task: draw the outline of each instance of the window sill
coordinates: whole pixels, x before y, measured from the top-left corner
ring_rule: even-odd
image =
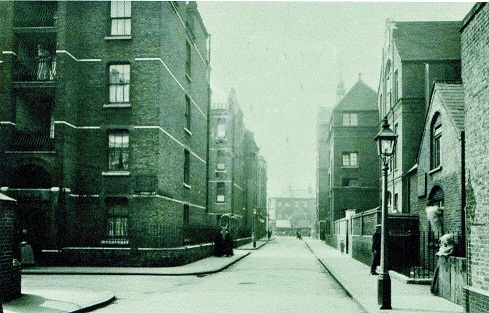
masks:
[[[132,38],[132,36],[130,35],[110,35],[112,36],[107,36],[106,35],[105,40],[131,40]]]
[[[183,187],[187,189],[191,189],[191,185],[184,183],[183,182]]]
[[[216,169],[215,172],[218,173],[225,173],[228,172],[224,169],[220,170],[221,169]]]
[[[340,168],[345,169],[356,169],[360,167],[358,166],[344,166],[344,165]]]
[[[106,108],[130,108],[131,106],[131,104],[129,103],[113,103],[109,104],[104,104],[103,107]]]
[[[130,176],[130,172],[128,171],[105,171],[107,172],[102,172],[102,176]]]
[[[430,176],[431,175],[442,170],[442,166],[441,165],[429,171]]]
[[[192,132],[187,128],[185,126],[184,130],[186,133],[187,134],[191,136],[192,136]]]
[[[191,76],[187,73],[185,75],[188,82],[191,83],[192,81],[192,80]]]

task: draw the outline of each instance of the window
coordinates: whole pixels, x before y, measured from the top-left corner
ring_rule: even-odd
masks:
[[[398,149],[395,149],[394,154],[392,158],[392,163],[391,168],[395,170],[397,169],[398,157],[397,159]],[[395,125],[394,123],[394,128],[393,130],[396,135],[398,131],[398,123],[396,123]]]
[[[191,79],[191,62],[192,52],[190,43],[187,40],[186,45],[186,66],[185,71],[187,78]]]
[[[399,100],[398,87],[399,89],[398,83],[399,85],[398,76],[398,71],[397,69],[394,73],[393,90],[393,101],[394,105],[397,104],[398,98]]]
[[[185,97],[186,109],[185,115],[186,121],[186,126],[185,126],[188,131],[192,130],[191,129],[191,103],[190,99],[187,94]]]
[[[190,181],[190,154],[188,150],[186,148],[184,151],[184,184],[188,185],[190,184],[189,179]]]
[[[127,36],[131,35],[131,1],[119,1],[111,0],[111,35],[116,36]]]
[[[440,166],[441,164],[441,143],[442,129],[441,118],[439,114],[436,114],[433,119],[431,130],[431,139],[432,143],[431,150],[431,168],[434,169]]]
[[[348,167],[354,167],[358,166],[357,157],[357,152],[346,152],[345,154],[344,152],[342,156],[343,160],[343,166]]]
[[[109,99],[110,103],[129,103],[130,69],[130,64],[115,64],[109,66],[109,77],[110,75],[109,84]]]
[[[358,181],[358,179],[354,178],[343,178],[342,181],[342,186],[345,187],[357,187],[359,186]]]
[[[356,113],[343,113],[343,126],[357,126],[358,124],[358,117]]]
[[[105,202],[107,210],[107,236],[111,243],[127,243],[128,229],[128,200],[125,198],[107,198]]]
[[[187,225],[189,224],[190,216],[189,208],[189,204],[184,204],[183,207],[183,222],[186,226]]]
[[[217,159],[216,170],[219,171],[224,171],[226,170],[225,161],[225,152],[222,150],[217,150]]]
[[[217,198],[216,196],[216,201],[221,203],[225,201],[225,183],[223,182],[218,182],[216,188],[216,192]]]
[[[217,138],[225,138],[226,136],[226,121],[225,119],[221,119],[217,125]]]
[[[127,131],[121,130],[116,131],[112,131],[109,135],[109,170],[117,171],[126,170],[128,169],[129,149],[129,135]]]

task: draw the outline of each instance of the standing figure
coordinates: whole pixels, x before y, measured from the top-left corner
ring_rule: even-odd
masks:
[[[381,265],[380,264],[380,259],[381,239],[381,235],[380,231],[381,229],[381,225],[376,225],[375,230],[375,232],[372,237],[372,250],[373,254],[374,254],[370,272],[371,275],[378,275],[376,271],[377,266]]]

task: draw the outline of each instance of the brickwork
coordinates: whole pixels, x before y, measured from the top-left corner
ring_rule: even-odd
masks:
[[[487,160],[489,136],[489,130],[486,126],[489,122],[489,95],[487,77],[488,69],[487,62],[488,56],[487,43],[489,39],[489,7],[484,3],[477,3],[465,18],[462,33],[462,75],[464,86],[466,107],[465,112],[466,149],[467,191],[468,263],[468,287],[466,305],[466,312],[488,312],[489,304],[489,261],[489,252],[486,247],[489,239],[489,192],[486,184],[489,179],[489,164]]]
[[[0,17],[2,51],[14,51],[13,55],[3,54],[0,70],[7,81],[0,88],[0,100],[8,105],[0,108],[0,121],[7,121],[7,147],[16,130],[16,106],[37,104],[17,101],[13,94],[19,93],[37,96],[35,89],[53,101],[51,138],[54,142],[54,149],[40,153],[8,153],[5,161],[6,169],[0,180],[3,186],[10,186],[22,165],[35,165],[44,169],[50,187],[59,187],[61,197],[54,197],[55,193],[42,199],[52,203],[38,205],[43,215],[48,216],[43,233],[33,234],[40,238],[39,249],[71,247],[96,247],[112,244],[107,240],[109,212],[107,202],[111,199],[123,199],[127,205],[127,233],[117,245],[151,248],[176,247],[185,244],[211,241],[208,228],[215,226],[215,217],[207,214],[207,158],[209,82],[208,36],[195,2],[131,2],[131,36],[111,36],[110,1],[88,2],[58,2],[54,6],[52,35],[45,35],[34,27],[28,30],[38,34],[44,44],[53,46],[56,54],[56,75],[54,80],[39,82],[27,81],[17,85],[13,74],[20,54],[14,40],[19,34],[14,31],[14,22],[12,18],[19,3],[5,1],[0,4],[1,12],[12,12]],[[114,64],[129,64],[129,101],[110,103],[109,67]],[[128,133],[127,167],[122,172],[109,169],[109,133],[114,130],[122,130]],[[19,202],[34,200],[26,190],[11,188],[9,192],[20,196]],[[189,152],[189,183],[184,185],[185,149]],[[25,50],[33,49],[39,43],[25,41]],[[190,102],[189,121],[187,125],[186,97]],[[49,193],[48,189],[35,193],[36,199]],[[38,217],[25,215],[28,224]],[[188,216],[184,217],[184,204],[189,206]],[[186,52],[187,46],[191,49],[189,61]],[[190,72],[185,68],[188,60],[190,65]]]
[[[20,264],[19,260],[14,260],[15,254],[14,249],[18,249],[14,234],[18,230],[14,229],[15,208],[15,200],[6,197],[2,194],[0,194],[0,252],[0,270],[1,274],[0,277],[1,285],[0,295],[2,298],[3,302],[8,302],[21,296],[21,285]]]

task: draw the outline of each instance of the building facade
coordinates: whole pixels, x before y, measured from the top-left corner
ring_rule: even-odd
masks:
[[[375,144],[373,139],[378,131],[378,113],[376,105],[377,94],[359,78],[356,84],[345,95],[333,110],[329,126],[329,136],[327,140],[327,147],[329,158],[327,168],[327,176],[329,188],[330,231],[333,231],[333,225],[334,221],[345,217],[345,211],[354,209],[357,213],[377,207],[379,203],[378,179],[380,166]]]
[[[43,251],[62,251],[65,247],[161,248],[208,241],[214,221],[207,211],[207,157],[209,88],[209,37],[194,2],[148,2],[106,1],[94,2],[48,1],[30,2],[6,1],[1,3],[0,32],[2,84],[0,94],[1,109],[0,116],[5,153],[1,182],[5,193],[18,200],[21,226],[29,231],[36,258],[43,259]]]
[[[251,237],[253,230],[261,229],[260,224],[254,223],[266,215],[266,201],[267,195],[266,191],[267,185],[266,162],[260,154],[252,132],[245,128],[243,121],[243,113],[237,101],[235,90],[233,88],[225,101],[212,103],[210,117],[209,144],[209,168],[208,201],[209,213],[215,216],[216,223],[221,223],[221,218],[231,219],[230,227],[234,238],[242,238]],[[260,237],[264,235],[262,230]]]
[[[331,223],[330,218],[330,200],[329,196],[330,182],[328,174],[329,164],[330,159],[329,154],[330,150],[328,146],[329,130],[329,123],[331,116],[331,109],[327,107],[319,107],[317,119],[317,155],[316,190],[317,207],[316,209],[317,223],[316,228],[319,233],[319,238],[324,241],[325,237],[325,234],[330,233],[330,227]]]
[[[271,224],[274,233],[280,235],[295,236],[297,232],[301,232],[303,235],[310,236],[313,230],[316,211],[316,199],[313,197],[289,196],[291,197],[273,197],[269,198],[269,205]],[[287,225],[289,227],[283,227],[283,225]]]
[[[378,106],[380,118],[387,117],[390,125],[394,132],[398,134],[398,138],[395,155],[391,163],[388,177],[389,213],[410,213],[406,173],[412,168],[415,163],[433,84],[435,80],[449,81],[454,80],[460,80],[460,22],[405,22],[387,21],[382,59],[381,72],[378,90]]]
[[[489,210],[487,182],[489,178],[487,155],[487,150],[489,139],[488,127],[489,117],[488,64],[487,66],[488,54],[487,43],[489,39],[489,7],[484,3],[476,3],[464,20],[462,31],[462,74],[465,98],[465,129],[466,149],[465,153],[466,179],[466,196],[467,260],[468,266],[467,285],[465,289],[465,311],[470,313],[479,312],[489,312],[489,251],[486,246],[489,239]]]

